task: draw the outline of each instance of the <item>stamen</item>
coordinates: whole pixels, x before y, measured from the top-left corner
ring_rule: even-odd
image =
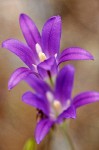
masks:
[[[59,101],[56,99],[54,97],[53,93],[52,93],[49,91],[46,92],[46,97],[50,105],[50,116],[53,120],[54,119],[62,112],[62,106],[60,102],[61,101]]]
[[[36,49],[37,54],[38,54],[43,51],[42,50],[41,46],[37,43],[35,47]]]
[[[40,52],[38,55],[41,62],[42,62],[47,59],[44,53]]]
[[[42,51],[42,50],[41,46],[37,43],[35,47],[36,49],[36,51],[41,62],[47,59],[46,56]]]
[[[57,113],[60,113],[62,109],[61,103],[57,100],[54,100],[53,105],[54,108]]]
[[[52,103],[54,98],[53,94],[49,91],[47,91],[46,96],[49,102]]]
[[[56,59],[57,56],[57,53],[54,55]]]

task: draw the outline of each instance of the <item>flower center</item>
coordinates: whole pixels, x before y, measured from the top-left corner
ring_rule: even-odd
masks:
[[[58,100],[54,100],[53,103],[53,107],[56,113],[57,116],[62,110],[62,107],[60,102]]]
[[[64,111],[68,109],[71,105],[71,100],[70,99],[66,100],[66,102],[63,106],[59,100],[55,99],[53,93],[52,93],[49,91],[47,91],[46,96],[48,101],[50,105],[50,117],[55,120],[58,116],[60,114]]]
[[[50,116],[52,119],[56,119],[58,115],[62,112],[62,106],[60,102],[61,101],[59,101],[53,98],[55,97],[53,95],[49,90],[46,94],[46,96],[50,104]]]
[[[35,47],[36,47],[36,51],[41,62],[42,62],[47,59],[45,54],[42,52],[42,50],[41,46],[37,43]]]

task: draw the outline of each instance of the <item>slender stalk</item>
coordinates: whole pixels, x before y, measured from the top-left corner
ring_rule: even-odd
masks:
[[[50,71],[47,71],[49,78],[50,83],[53,87],[53,82],[52,78],[51,73]]]
[[[67,129],[64,128],[64,124],[63,126],[60,126],[61,130],[65,136],[67,138],[72,150],[75,150],[73,143],[68,133]],[[65,125],[65,127],[66,127],[66,126]]]

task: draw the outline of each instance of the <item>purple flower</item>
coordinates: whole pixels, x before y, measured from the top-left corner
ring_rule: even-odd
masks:
[[[59,52],[60,48],[61,28],[62,25],[60,16],[54,16],[48,19],[44,25],[42,31],[42,32],[41,36],[35,24],[27,15],[23,14],[21,14],[19,20],[21,29],[25,39],[27,43],[27,45],[15,39],[9,39],[5,41],[2,43],[2,47],[7,49],[9,50],[20,58],[29,68],[29,69],[21,67],[14,71],[10,81],[8,82],[14,81],[13,78],[15,79],[15,76],[19,75],[21,80],[22,79],[25,78],[30,72],[44,78],[47,76],[48,76],[48,72],[49,70],[51,74],[53,74],[57,73],[57,71],[58,65],[65,61],[74,60],[89,60],[93,59],[93,57],[90,53],[83,49],[78,47],[71,47],[66,49],[62,51],[62,53]],[[13,86],[9,84],[9,89],[10,89],[18,83],[17,81],[15,85],[14,83]]]
[[[81,93],[75,97],[73,99],[71,96],[73,86],[74,78],[74,67],[70,65],[68,65],[59,71],[59,72],[56,78],[56,80],[55,85],[53,89],[45,82],[31,75],[26,79],[29,85],[35,89],[35,92],[33,93],[29,91],[24,94],[22,98],[22,99],[25,103],[35,107],[37,108],[38,112],[39,122],[38,120],[37,125],[35,131],[35,138],[37,143],[39,144],[43,139],[49,131],[50,129],[53,125],[62,123],[64,120],[65,119],[71,118],[75,119],[76,117],[76,109],[80,107],[81,106],[94,102],[99,101],[99,92],[91,91]]]

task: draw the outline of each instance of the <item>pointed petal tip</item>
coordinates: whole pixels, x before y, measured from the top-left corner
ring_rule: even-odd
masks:
[[[1,45],[2,48],[5,48],[6,44],[6,42],[9,40],[6,40],[2,42]]]
[[[89,60],[94,60],[94,57],[90,52],[86,51],[89,55]]]
[[[8,86],[8,91],[10,92],[12,89],[13,88]]]
[[[94,56],[91,55],[91,60],[94,60]]]
[[[20,14],[19,18],[19,22],[20,24],[22,20],[26,19],[30,19],[30,17],[26,14],[22,13],[23,14]]]
[[[69,64],[64,67],[63,68],[63,69],[66,73],[68,71],[70,73],[75,73],[75,69],[73,65]]]
[[[59,22],[61,22],[61,16],[57,15],[58,16],[53,16],[48,19],[49,20],[55,20]]]
[[[61,16],[59,15],[54,16],[50,17],[50,20],[52,18],[61,19]]]
[[[10,80],[8,83],[8,89],[9,91],[12,90],[13,86],[10,84]]]
[[[4,41],[3,40],[2,45],[1,43],[2,48],[6,48],[7,45],[10,40],[11,40],[13,39],[8,39]]]
[[[14,38],[10,38],[6,40],[1,43],[1,47],[4,48],[6,48],[7,44],[9,44],[9,42],[13,41],[11,40],[16,40]]]
[[[1,45],[2,48],[4,48],[4,42],[2,42]]]
[[[61,22],[61,16],[57,15],[56,16],[52,16],[45,22],[45,26],[49,21],[54,21],[55,20],[57,22]]]
[[[10,84],[10,79],[8,82],[8,89],[9,91],[13,88],[12,87]]]
[[[20,16],[24,16],[26,14],[22,13],[21,12]]]
[[[26,100],[25,95],[26,97],[26,93],[25,92],[22,96],[22,101],[25,102]],[[31,91],[26,91],[29,92]]]
[[[21,13],[19,17],[19,18],[26,17],[27,17],[27,15],[23,13]]]
[[[36,143],[39,144],[40,144],[41,140],[40,139],[36,139]]]
[[[8,87],[8,91],[9,91],[13,88],[10,87]]]
[[[20,13],[19,19],[19,23],[21,23],[21,20],[25,18],[26,16],[27,18],[27,15],[23,13],[21,15]]]
[[[76,119],[76,113],[75,116],[72,116],[72,119]]]
[[[59,18],[57,19],[61,20],[61,16],[59,15],[57,15],[56,18]]]
[[[9,38],[9,39],[6,40],[1,43],[1,47],[4,48],[6,48],[7,45],[10,40],[13,40]]]
[[[74,72],[75,70],[74,66],[70,64],[69,64],[64,67],[67,71],[67,69]]]

